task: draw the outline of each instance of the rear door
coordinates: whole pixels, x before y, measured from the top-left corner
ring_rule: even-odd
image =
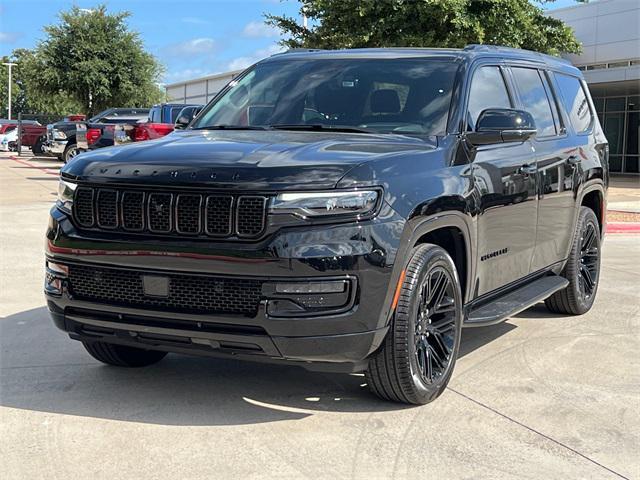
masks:
[[[535,120],[538,131],[532,142],[535,151],[538,167],[539,201],[535,250],[531,262],[531,270],[535,272],[562,261],[566,258],[573,234],[573,222],[575,214],[575,166],[579,157],[574,141],[574,137],[568,134],[566,123],[561,114],[561,109],[551,83],[551,77],[544,69],[525,65],[510,67],[516,89],[520,108],[529,112]]]
[[[477,219],[477,273],[475,293],[479,296],[514,282],[528,275],[535,245],[537,208],[537,168],[531,142],[515,142],[481,146],[476,148],[472,166],[473,179],[480,210]],[[498,65],[485,64],[477,67],[472,74],[468,98],[467,117],[468,129],[473,130],[480,113],[487,108],[515,108],[515,99],[504,68]]]

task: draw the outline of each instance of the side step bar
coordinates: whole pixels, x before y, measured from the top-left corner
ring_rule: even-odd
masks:
[[[567,279],[559,276],[545,276],[498,298],[476,308],[471,310],[463,326],[468,327],[484,326],[496,324],[520,312],[541,301],[560,290],[567,287],[569,283]]]

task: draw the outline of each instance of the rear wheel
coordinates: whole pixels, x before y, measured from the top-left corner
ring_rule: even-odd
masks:
[[[85,348],[91,356],[103,363],[115,366],[124,367],[142,367],[154,364],[160,361],[166,356],[167,352],[148,350],[120,345],[110,344],[102,342],[82,342]]]
[[[366,374],[367,382],[372,392],[385,400],[415,404],[425,404],[434,400],[443,392],[451,377],[459,349],[462,320],[462,298],[460,284],[453,261],[444,249],[435,245],[423,244],[414,249],[403,280],[391,328],[380,351],[370,360]]]
[[[594,212],[590,208],[582,206],[580,210],[576,231],[568,260],[562,275],[569,280],[569,284],[565,289],[558,292],[545,300],[545,304],[549,310],[555,313],[576,315],[583,314],[590,310],[594,302],[598,286],[601,256],[601,241],[599,225]]]

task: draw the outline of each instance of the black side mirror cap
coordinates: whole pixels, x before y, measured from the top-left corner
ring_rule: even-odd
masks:
[[[473,146],[499,143],[516,142],[523,142],[535,135],[537,131],[533,117],[529,112],[521,110],[511,109],[485,109],[479,115],[475,131],[466,133],[466,138]]]

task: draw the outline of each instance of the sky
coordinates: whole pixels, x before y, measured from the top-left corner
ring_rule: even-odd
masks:
[[[266,26],[263,14],[267,13],[290,16],[299,20],[299,3],[294,0],[28,0],[0,0],[0,56],[10,54],[15,48],[33,48],[44,38],[43,27],[57,21],[57,13],[74,5],[88,9],[101,3],[106,4],[109,11],[129,11],[131,15],[128,20],[129,27],[139,33],[147,50],[156,56],[167,68],[161,82],[171,83],[217,73],[244,68],[282,49],[278,44],[279,32]],[[576,4],[574,0],[559,0],[543,6],[552,9]]]

